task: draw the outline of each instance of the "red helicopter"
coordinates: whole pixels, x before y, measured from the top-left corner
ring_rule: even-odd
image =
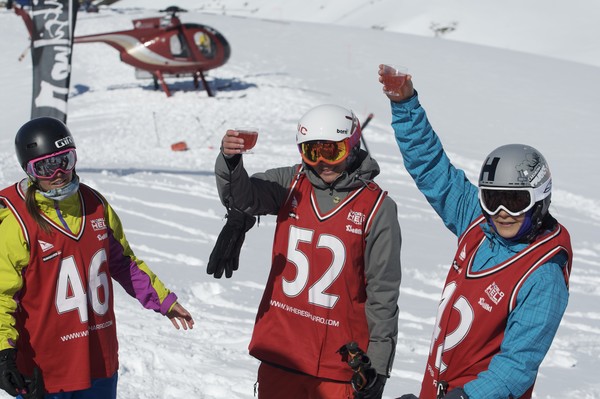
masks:
[[[202,80],[203,85],[209,96],[214,95],[206,81],[204,72],[224,65],[230,57],[231,51],[229,43],[222,34],[209,26],[193,23],[182,23],[176,13],[188,12],[176,6],[171,6],[163,10],[158,11],[169,13],[163,17],[154,17],[132,20],[135,29],[74,37],[74,43],[81,43],[104,42],[117,49],[120,53],[120,60],[136,68],[136,74],[138,78],[150,77],[154,79],[155,90],[159,81],[167,96],[172,95],[165,81],[165,77],[172,76],[176,77],[187,76],[193,76],[195,88],[199,86],[198,77]],[[27,13],[17,7],[14,11],[23,18],[31,34],[31,20]]]
[[[168,87],[164,80],[165,76],[193,76],[194,86],[198,88],[198,77],[202,80],[203,85],[209,96],[214,96],[205,78],[204,72],[224,65],[229,59],[231,52],[230,45],[223,35],[209,26],[192,23],[182,23],[176,13],[188,12],[176,6],[171,6],[161,11],[169,14],[163,17],[153,17],[133,20],[134,29],[130,30],[74,37],[74,43],[104,42],[119,50],[121,61],[136,67],[136,75],[140,78],[144,77],[143,70],[154,79],[155,89],[160,83],[167,96],[171,95]]]

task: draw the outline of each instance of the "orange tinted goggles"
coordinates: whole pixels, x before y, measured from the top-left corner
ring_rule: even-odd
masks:
[[[309,165],[314,166],[321,161],[330,164],[337,164],[342,162],[348,157],[350,150],[348,143],[348,139],[339,142],[331,141],[320,141],[322,140],[305,142],[300,144],[300,150],[303,160]]]

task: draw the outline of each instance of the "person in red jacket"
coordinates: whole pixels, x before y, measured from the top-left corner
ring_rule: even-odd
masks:
[[[28,177],[0,191],[0,330],[0,387],[12,396],[22,395],[25,399],[45,398],[115,399],[117,394],[118,347],[114,309],[113,278],[145,307],[168,317],[176,328],[191,329],[195,323],[192,317],[141,259],[136,258],[126,239],[118,216],[102,195],[92,188],[80,182],[75,170],[77,159],[75,143],[69,129],[60,120],[41,116],[26,123],[18,131],[15,140],[17,159]]]

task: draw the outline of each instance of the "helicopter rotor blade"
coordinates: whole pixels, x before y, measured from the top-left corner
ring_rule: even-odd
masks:
[[[187,10],[185,9],[183,9],[177,6],[170,6],[165,9],[159,10],[159,12],[163,12],[174,13],[172,14],[179,12],[187,12]]]

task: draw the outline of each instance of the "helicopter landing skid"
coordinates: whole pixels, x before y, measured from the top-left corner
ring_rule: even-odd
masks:
[[[198,77],[199,75],[201,79],[204,87],[209,97],[214,97],[214,95],[210,87],[206,81],[205,77],[202,71],[197,71],[194,75],[194,84],[197,89],[198,87]]]
[[[160,70],[155,71],[153,76],[154,80],[155,89],[158,89],[158,82],[160,85],[167,96],[167,97],[171,97],[171,93],[169,88],[165,81],[163,73]],[[209,97],[214,97],[214,93],[208,84],[202,71],[196,71],[193,75],[194,88],[198,88],[199,86],[198,76],[202,80],[203,86],[207,93]]]

